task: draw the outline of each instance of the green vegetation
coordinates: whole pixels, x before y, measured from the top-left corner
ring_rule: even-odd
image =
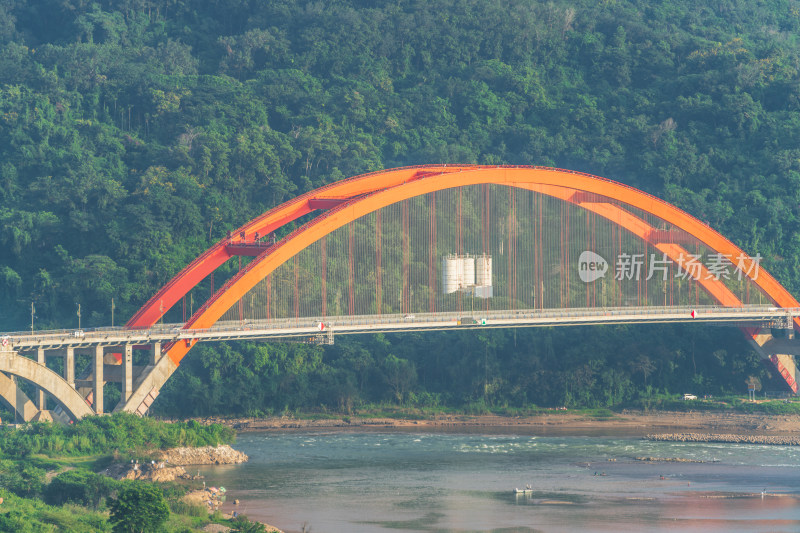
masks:
[[[51,423],[32,423],[17,429],[5,427],[0,432],[0,498],[0,531],[36,532],[41,531],[150,531],[183,532],[198,529],[213,521],[243,528],[252,523],[243,519],[235,523],[218,516],[210,518],[207,509],[186,503],[181,499],[192,486],[191,482],[182,480],[158,485],[143,481],[115,480],[92,470],[102,470],[113,461],[128,461],[133,457],[144,459],[160,449],[177,446],[231,443],[234,435],[231,430],[218,425],[203,426],[195,422],[183,423],[167,423],[121,413],[110,416],[86,418],[68,426]]]
[[[66,503],[73,503],[95,509],[99,507],[101,502],[109,497],[116,484],[111,478],[85,470],[69,470],[54,477],[44,492],[44,500],[50,505],[62,505]]]
[[[647,398],[642,398],[630,406],[647,410],[692,411],[715,411],[722,412],[729,411],[747,413],[771,415],[800,415],[800,403],[797,399],[763,400],[751,401],[742,397],[732,396],[715,397],[706,399],[685,401],[678,395],[657,394]]]
[[[111,416],[87,417],[69,425],[46,423],[30,423],[19,429],[8,427],[0,427],[0,449],[6,457],[22,458],[34,454],[43,454],[49,456],[81,456],[101,454],[134,454],[138,457],[145,457],[159,450],[174,447],[215,445],[232,443],[235,437],[232,429],[216,424],[206,426],[193,421],[168,424],[126,413],[118,413]]]
[[[199,529],[212,521],[231,526],[252,524],[244,519],[235,523],[220,516],[210,516],[205,508],[188,505],[180,500],[187,490],[185,486],[174,484],[155,485],[144,481],[117,481],[91,472],[71,470],[60,474],[44,489],[44,493],[32,494],[24,497],[7,488],[0,488],[0,495],[3,499],[0,508],[0,531],[19,531],[23,533],[45,531],[91,532],[106,531],[162,531],[166,533],[191,531]],[[79,492],[75,497],[58,493],[62,488]],[[164,524],[159,528],[153,524]],[[85,487],[80,481],[86,481]]]
[[[266,533],[266,528],[262,523],[249,521],[245,515],[240,515],[230,523],[231,531],[235,533]]]
[[[228,231],[288,198],[341,178],[381,168],[420,163],[540,164],[571,168],[613,178],[660,196],[706,221],[754,256],[791,291],[800,295],[800,45],[800,16],[795,2],[588,0],[527,1],[441,0],[434,2],[341,0],[330,2],[40,0],[35,2],[0,1],[0,330],[29,329],[34,302],[34,328],[75,327],[75,302],[82,304],[84,327],[109,324],[113,298],[117,326],[179,270]],[[657,394],[745,392],[745,381],[755,376],[769,389],[781,387],[738,335],[725,328],[612,326],[608,327],[346,338],[329,348],[284,344],[231,343],[195,348],[156,402],[155,410],[166,416],[213,414],[276,414],[299,410],[351,412],[365,405],[390,402],[413,408],[454,407],[474,413],[536,405],[605,408],[636,404]],[[165,321],[180,321],[211,293],[211,280],[204,281],[188,301],[169,312]],[[103,443],[73,441],[73,451],[52,439],[53,453],[82,453]],[[233,261],[216,274],[215,288],[237,267]],[[31,438],[22,450],[47,452]]]
[[[91,511],[84,508],[72,505],[67,505],[56,507],[47,505],[36,499],[21,498],[5,489],[0,489],[0,497],[4,498],[0,512],[0,530],[24,533],[30,533],[46,531],[66,531],[80,533],[91,533],[112,531],[103,513]]]
[[[112,532],[117,533],[136,533],[150,531],[157,531],[168,518],[170,512],[160,488],[150,484],[132,484],[120,490],[117,497],[110,504],[110,518],[113,525]]]

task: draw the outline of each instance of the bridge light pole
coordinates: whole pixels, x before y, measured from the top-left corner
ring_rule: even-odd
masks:
[[[32,335],[34,331],[34,327],[35,309],[34,302],[31,302],[31,331]]]
[[[112,296],[111,301],[111,326],[113,329],[114,325],[114,316],[115,306],[114,299]]]
[[[78,326],[78,330],[82,329],[81,328],[81,304],[76,302],[77,310]]]

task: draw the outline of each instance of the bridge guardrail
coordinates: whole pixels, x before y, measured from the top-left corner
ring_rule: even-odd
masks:
[[[149,343],[151,338],[165,342],[204,337],[215,334],[234,333],[247,331],[296,330],[293,334],[314,333],[319,323],[325,324],[327,328],[340,326],[366,326],[401,324],[444,324],[466,318],[490,321],[505,320],[579,319],[606,316],[624,316],[639,317],[687,314],[694,310],[702,318],[711,315],[741,315],[743,320],[757,318],[761,320],[800,317],[800,309],[761,305],[757,306],[729,307],[710,306],[641,308],[635,307],[579,308],[552,310],[504,310],[500,311],[466,310],[459,312],[351,316],[303,317],[253,321],[235,321],[218,323],[207,329],[184,329],[181,323],[159,324],[147,329],[128,329],[124,327],[46,330],[31,332],[12,332],[0,335],[3,339],[8,339],[11,345],[23,345],[57,343],[85,346],[97,344],[112,337],[119,341],[107,344],[124,344],[123,340],[127,338],[129,343]],[[78,331],[82,332],[80,336],[74,335]]]

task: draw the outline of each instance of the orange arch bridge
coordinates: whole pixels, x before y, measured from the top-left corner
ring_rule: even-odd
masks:
[[[129,329],[149,328],[182,302],[185,315],[187,296],[197,293],[199,283],[211,284],[211,297],[184,322],[187,330],[208,329],[219,321],[286,320],[320,316],[320,323],[345,316],[424,313],[583,308],[704,306],[739,307],[758,303],[787,309],[800,307],[797,300],[760,266],[760,257],[751,257],[712,228],[669,203],[621,183],[575,171],[541,167],[481,166],[402,167],[353,177],[308,192],[260,215],[215,244],[167,283],[126,323]],[[163,384],[195,343],[196,339],[168,344],[147,375],[140,376],[123,409],[144,412]],[[746,329],[755,347],[772,360],[791,388],[796,391],[793,349],[764,331]],[[215,290],[213,280],[215,269],[237,256],[240,270]],[[788,328],[800,327],[796,320]]]

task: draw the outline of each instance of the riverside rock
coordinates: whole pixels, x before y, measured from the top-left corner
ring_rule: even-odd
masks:
[[[181,478],[186,479],[193,479],[182,466],[167,466],[162,463],[150,464],[152,463],[117,463],[112,465],[100,473],[118,480],[142,480],[154,482],[165,482],[174,481]]]
[[[174,466],[225,464],[237,464],[245,462],[249,459],[247,455],[242,452],[235,450],[228,445],[219,445],[221,446],[187,447],[173,448],[160,453],[160,460]]]

